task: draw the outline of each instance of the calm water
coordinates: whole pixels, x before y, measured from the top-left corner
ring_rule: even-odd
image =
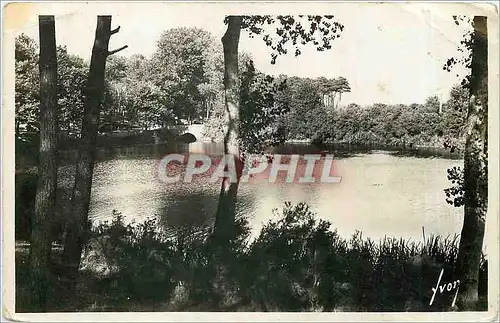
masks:
[[[371,154],[357,154],[336,159],[333,166],[337,175],[342,177],[341,183],[326,183],[300,184],[257,182],[240,185],[238,211],[246,216],[255,233],[266,222],[273,217],[273,208],[281,209],[285,200],[293,203],[306,202],[318,216],[331,222],[341,235],[348,237],[356,230],[362,231],[364,236],[376,239],[391,236],[422,240],[422,225],[427,236],[432,234],[447,235],[460,234],[463,210],[446,204],[443,189],[451,185],[446,177],[446,168],[461,165],[463,161],[439,158],[399,157],[380,151]],[[206,182],[167,184],[161,182],[156,175],[156,168],[159,158],[153,153],[143,152],[140,157],[126,151],[121,154],[100,162],[95,167],[90,214],[91,218],[97,222],[110,219],[114,210],[121,212],[127,221],[142,221],[148,217],[159,216],[170,226],[196,226],[208,223],[215,212],[220,184]]]

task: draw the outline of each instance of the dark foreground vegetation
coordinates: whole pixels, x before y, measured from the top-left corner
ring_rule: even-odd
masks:
[[[87,247],[75,291],[64,290],[66,286],[60,259],[61,248],[54,244],[51,268],[48,311],[441,311],[450,309],[454,293],[447,292],[436,296],[433,306],[428,306],[440,272],[444,268],[443,282],[452,282],[452,273],[458,250],[457,238],[428,237],[424,243],[392,238],[376,241],[364,238],[358,231],[349,239],[341,238],[328,222],[318,219],[305,204],[291,205],[286,203],[277,220],[268,222],[254,240],[249,240],[249,228],[244,220],[237,221],[235,239],[222,244],[209,241],[199,231],[181,230],[166,230],[157,219],[149,219],[143,223],[126,225],[118,211],[111,223],[102,223],[94,228]],[[30,311],[27,294],[27,246],[18,244],[16,251],[16,311]],[[483,258],[480,274],[481,309],[485,310],[487,305],[487,262]]]

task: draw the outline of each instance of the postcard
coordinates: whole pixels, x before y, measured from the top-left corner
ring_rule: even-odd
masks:
[[[489,321],[498,320],[499,185],[498,6],[492,3],[410,2],[270,2],[202,1],[58,2],[2,2],[2,314],[5,320],[24,321]]]

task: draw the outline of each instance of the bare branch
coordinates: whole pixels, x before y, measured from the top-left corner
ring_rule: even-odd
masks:
[[[117,28],[110,31],[110,35],[112,35],[119,32],[120,28],[120,26],[117,27]]]
[[[129,47],[127,46],[129,45],[125,45],[115,50],[109,51],[108,52],[108,56],[112,55]]]

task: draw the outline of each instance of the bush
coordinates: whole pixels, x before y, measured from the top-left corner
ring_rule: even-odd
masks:
[[[450,308],[453,292],[447,297],[440,296],[430,308],[431,287],[435,286],[440,271],[444,269],[443,282],[451,282],[458,249],[458,238],[431,237],[424,242],[412,242],[402,239],[386,238],[378,242],[364,238],[358,231],[349,239],[341,238],[328,222],[320,219],[303,203],[293,206],[287,202],[277,220],[269,221],[254,240],[248,244],[248,226],[244,219],[236,220],[235,238],[225,242],[207,238],[186,228],[165,229],[158,219],[149,219],[143,223],[125,225],[120,213],[115,211],[113,221],[100,224],[92,230],[90,242],[85,252],[83,266],[85,274],[98,277],[100,289],[97,293],[104,294],[110,309],[125,309],[142,304],[153,310],[163,303],[170,310],[183,310],[202,305],[204,309],[225,311],[237,308],[261,311],[442,311]],[[482,260],[480,277],[480,298],[485,302],[487,291],[487,262]]]
[[[338,239],[337,233],[328,231],[329,223],[316,220],[305,204],[300,204],[294,207],[287,203],[283,211],[282,217],[276,222],[269,221],[263,228],[256,240],[251,244],[248,259],[248,268],[252,268],[251,272],[252,276],[247,280],[252,283],[248,289],[250,294],[249,298],[261,305],[267,310],[274,309],[296,311],[312,309],[318,301],[315,294],[323,288],[324,283],[331,280],[323,274],[324,256],[333,253]],[[336,273],[332,272],[328,276],[336,276]]]
[[[158,230],[156,220],[148,220],[141,224],[135,225],[125,225],[120,213],[114,211],[114,218],[111,223],[105,222],[93,229],[90,243],[86,251],[86,256],[84,268],[91,269],[105,275],[109,285],[108,295],[119,301],[129,300],[142,302],[147,301],[154,302],[158,300],[164,300],[169,298],[175,286],[173,279],[174,273],[175,248],[172,242],[166,238],[163,232]]]
[[[180,229],[173,231],[164,229],[156,217],[139,224],[133,223],[125,226],[122,215],[118,212],[114,211],[112,222],[103,222],[92,230],[91,241],[85,253],[84,268],[99,274],[108,282],[108,295],[119,300],[152,303],[169,300],[174,303],[178,302],[180,297],[184,303],[196,303],[213,296],[211,283],[213,275],[213,269],[210,265],[208,252],[202,236],[197,236],[192,231]]]
[[[244,290],[249,290],[249,298],[264,310],[302,311],[307,310],[331,310],[335,309],[371,311],[442,310],[448,309],[452,302],[452,294],[435,302],[431,309],[428,305],[432,294],[429,286],[434,286],[441,270],[444,269],[443,281],[452,282],[453,267],[458,253],[458,237],[450,238],[430,237],[425,243],[408,241],[403,239],[386,238],[377,243],[369,239],[363,239],[360,232],[356,232],[349,241],[338,236],[336,231],[331,231],[329,222],[318,220],[305,204],[293,205],[286,203],[280,218],[265,225],[257,239],[251,245],[248,254],[247,267],[251,269],[242,285]],[[486,267],[483,261],[481,277],[487,283]]]

